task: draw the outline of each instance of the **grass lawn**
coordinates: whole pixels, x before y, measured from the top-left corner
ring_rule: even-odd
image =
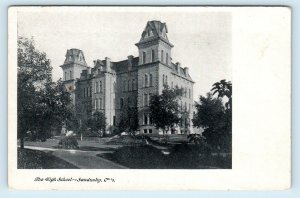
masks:
[[[116,150],[114,153],[100,154],[97,156],[103,157],[107,159],[115,162],[130,168],[143,169],[231,169],[231,154],[224,156],[220,155],[202,154],[197,148],[184,144],[180,145],[176,145],[171,149],[169,154],[163,154],[162,150],[149,145],[139,146],[125,146]]]
[[[18,169],[77,169],[77,167],[54,156],[49,152],[46,153],[41,151],[26,149],[22,149],[18,148]]]

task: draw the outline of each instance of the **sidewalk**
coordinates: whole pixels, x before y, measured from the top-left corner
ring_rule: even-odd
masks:
[[[30,149],[34,150],[47,151],[52,151],[52,155],[57,157],[67,162],[72,164],[77,167],[83,169],[121,169],[128,168],[113,162],[97,156],[95,155],[100,154],[103,152],[95,151],[91,151],[71,150],[51,148],[50,148],[31,146],[26,146],[24,147]]]

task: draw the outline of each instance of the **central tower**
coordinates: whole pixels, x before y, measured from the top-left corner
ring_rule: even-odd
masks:
[[[141,65],[158,61],[168,66],[171,64],[171,50],[173,46],[169,41],[168,36],[167,37],[168,30],[166,24],[159,21],[151,21],[147,22],[146,26],[143,32],[142,33],[140,41],[135,45],[138,47],[139,53],[139,65]]]

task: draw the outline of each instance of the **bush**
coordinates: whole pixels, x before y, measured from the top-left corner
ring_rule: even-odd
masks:
[[[71,149],[75,149],[79,148],[77,140],[74,136],[67,136],[65,137],[59,141],[59,146],[60,148]]]

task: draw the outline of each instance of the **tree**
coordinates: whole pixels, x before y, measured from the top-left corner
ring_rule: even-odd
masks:
[[[119,132],[123,132],[126,131],[133,135],[135,135],[135,131],[139,128],[138,111],[138,109],[136,106],[130,107],[129,105],[125,104],[121,111],[120,116],[120,121],[118,124],[118,126]]]
[[[166,84],[163,90],[161,95],[154,95],[151,97],[150,104],[150,115],[154,124],[158,129],[162,129],[164,134],[167,131],[175,125],[179,123],[181,120],[182,112],[178,103],[180,98],[183,94],[183,90],[178,88],[170,89]]]
[[[106,128],[106,119],[104,114],[105,113],[101,112],[98,111],[94,113],[92,117],[88,120],[88,125],[91,129],[92,131],[97,133],[98,136],[102,136],[103,135]]]
[[[72,112],[70,104],[70,97],[63,84],[62,81],[52,82],[52,68],[49,60],[44,52],[41,52],[35,48],[34,40],[20,37],[18,39],[18,102],[17,110],[18,122],[17,120],[18,128],[18,139],[20,139],[20,144],[21,148],[24,148],[24,138],[31,133],[35,133],[37,138],[43,140],[51,136],[51,130],[60,126],[62,122],[71,116]]]
[[[232,107],[232,85],[230,81],[228,81],[228,82],[224,79],[219,82],[214,83],[212,88],[211,91],[213,91],[213,95],[218,94],[218,98],[224,98],[222,97],[226,96],[228,100],[225,104],[225,106],[227,109],[231,109]]]
[[[205,137],[205,141],[210,145],[215,148],[226,150],[230,151],[231,145],[231,120],[232,122],[231,113],[231,100],[232,102],[231,93],[231,83],[225,80],[221,80],[220,82],[214,84],[212,89],[213,93],[208,93],[206,97],[200,96],[199,101],[195,105],[197,112],[194,116],[193,121],[193,125],[200,128],[200,127],[204,129],[203,136]],[[221,100],[225,95],[228,99],[228,102],[226,102],[224,107],[222,100]],[[218,93],[218,97],[214,99],[213,95]]]

